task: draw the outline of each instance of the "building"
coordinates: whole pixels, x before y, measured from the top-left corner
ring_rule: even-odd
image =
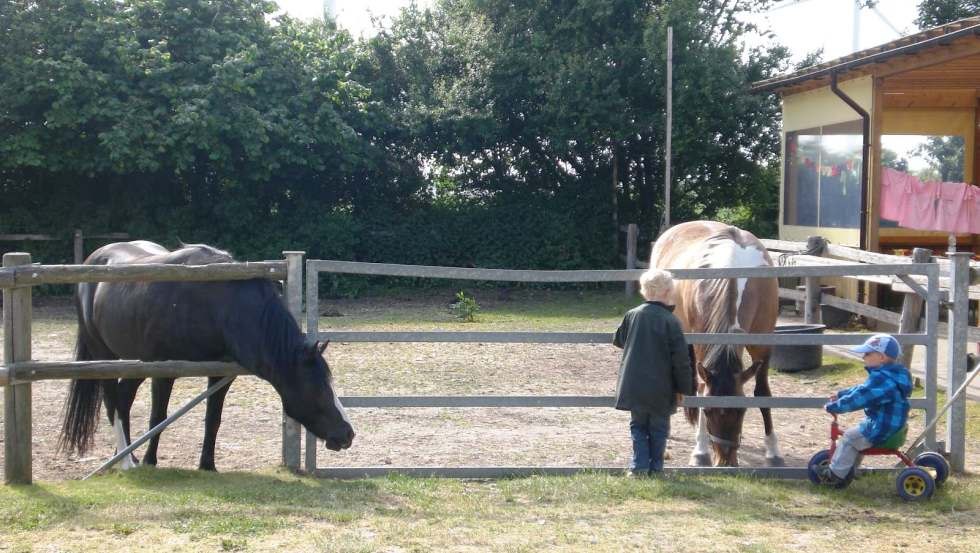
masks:
[[[783,110],[783,142],[779,222],[779,239],[801,241],[812,235],[821,235],[834,243],[887,253],[906,254],[912,247],[926,247],[945,252],[951,233],[902,228],[898,223],[881,218],[883,166],[922,176],[922,180],[942,180],[977,184],[977,169],[980,164],[978,102],[980,91],[980,15],[927,30],[815,66],[753,84],[753,92],[780,94]],[[958,250],[980,253],[980,234],[959,233],[954,235]]]
[[[903,229],[871,215],[880,213],[882,156],[900,154],[892,144],[900,146],[914,137],[943,137],[962,146],[962,164],[959,175],[965,182],[976,184],[975,168],[980,158],[977,142],[980,131],[977,106],[980,89],[980,17],[974,17],[925,31],[816,66],[755,83],[752,91],[780,94],[783,105],[783,166],[780,199],[780,239],[801,240],[818,233],[839,244],[863,247],[871,251],[887,251],[917,246],[947,247],[948,233]],[[980,235],[962,234],[956,236],[958,247],[980,253]],[[798,169],[823,161],[830,174]]]

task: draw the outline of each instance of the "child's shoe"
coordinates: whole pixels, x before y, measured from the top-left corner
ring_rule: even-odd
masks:
[[[838,476],[830,469],[829,465],[821,466],[818,472],[821,483],[830,487],[837,489],[842,489],[847,487],[853,479],[855,471],[851,470],[846,477],[842,478]]]

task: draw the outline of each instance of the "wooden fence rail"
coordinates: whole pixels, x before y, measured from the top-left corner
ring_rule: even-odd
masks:
[[[302,252],[284,252],[285,261],[242,263],[226,263],[196,266],[154,264],[114,266],[58,265],[32,265],[30,254],[11,252],[3,255],[3,267],[0,271],[0,288],[3,294],[3,321],[4,327],[3,364],[0,368],[0,385],[4,390],[4,477],[6,483],[28,483],[32,482],[31,465],[31,383],[40,380],[89,378],[93,379],[245,375],[250,373],[235,363],[171,361],[162,362],[116,361],[39,362],[31,360],[32,286],[55,283],[144,281],[221,281],[260,278],[285,281],[287,302],[291,314],[299,321],[301,307],[296,299],[302,297]],[[300,446],[299,424],[283,415],[283,463],[294,470],[299,468]]]
[[[75,264],[82,264],[85,258],[84,239],[130,240],[130,235],[127,233],[100,233],[85,235],[81,229],[75,229],[70,239],[66,238],[44,234],[0,234],[0,241],[12,241],[16,242],[31,241],[59,241],[69,239],[73,241],[73,257]]]

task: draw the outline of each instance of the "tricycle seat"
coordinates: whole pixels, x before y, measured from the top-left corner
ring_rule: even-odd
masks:
[[[883,441],[874,445],[873,447],[879,449],[898,449],[905,443],[908,431],[908,426],[906,425]]]

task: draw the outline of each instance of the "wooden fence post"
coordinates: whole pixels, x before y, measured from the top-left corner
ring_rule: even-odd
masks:
[[[903,304],[899,326],[899,333],[903,334],[910,333],[917,333],[920,329],[920,321],[925,300],[915,293],[907,293],[903,299]],[[932,254],[931,250],[924,248],[914,248],[912,258],[912,263],[927,263],[930,261]],[[911,344],[903,348],[900,363],[907,367],[911,367],[915,346]]]
[[[302,272],[304,251],[283,251],[287,265],[287,277],[285,293],[289,312],[302,328]],[[293,471],[298,471],[300,467],[301,437],[301,425],[283,412],[282,417],[282,464]]]
[[[638,233],[638,225],[632,223],[627,226],[626,249],[626,270],[632,270],[636,268],[637,243]],[[637,281],[630,280],[625,282],[625,296],[632,297],[636,292]]]
[[[30,484],[32,480],[32,432],[31,383],[11,384],[4,387],[4,453],[4,478],[6,484]],[[32,317],[31,286],[17,288],[4,288],[3,293],[3,314],[4,336],[3,356],[4,364],[8,365],[20,361],[29,361],[31,357],[31,321]],[[3,254],[3,267],[12,267],[32,264],[30,253],[11,253]]]
[[[951,304],[948,310],[948,358],[947,396],[950,400],[952,395],[962,384],[966,378],[968,322],[970,268],[969,264],[972,254],[968,252],[951,252],[947,254],[950,260],[950,284],[949,297]],[[966,399],[965,394],[952,405],[947,423],[947,446],[950,464],[953,471],[962,473],[965,469],[965,443]]]
[[[821,289],[819,277],[804,277],[805,292],[804,303],[804,324],[819,324],[822,318],[821,311]],[[807,238],[807,253],[818,256],[823,255],[826,243],[820,236],[812,236]]]
[[[74,234],[74,264],[79,265],[85,261],[84,244],[84,239],[82,229],[75,229]]]

